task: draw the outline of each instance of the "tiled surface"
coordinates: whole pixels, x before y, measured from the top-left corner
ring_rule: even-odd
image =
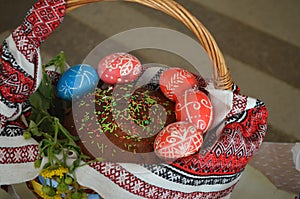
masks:
[[[296,145],[293,143],[277,143],[265,142],[261,147],[258,153],[250,162],[251,165],[256,168],[260,171],[265,174],[265,175],[277,188],[286,190],[291,192],[298,193],[300,190],[300,172],[296,169],[293,160],[292,148]]]
[[[277,142],[293,142],[300,141],[300,106],[298,102],[300,97],[300,66],[300,27],[299,23],[300,15],[300,2],[296,0],[277,1],[273,0],[256,1],[246,0],[235,1],[231,0],[222,1],[216,0],[177,0],[182,4],[202,21],[215,37],[222,50],[235,82],[241,87],[244,94],[259,98],[267,104],[270,114],[268,135],[266,140]],[[139,5],[107,2],[99,4],[90,5],[79,9],[67,15],[63,24],[46,42],[42,47],[42,53],[45,61],[56,54],[61,50],[65,51],[69,59],[70,64],[80,63],[92,48],[108,37],[131,28],[147,26],[164,27],[174,29],[191,36],[193,35],[181,24],[163,14]],[[251,167],[247,167],[242,179],[234,193],[232,198],[294,198],[293,195],[277,189],[260,173]],[[27,10],[35,0],[22,1],[18,0],[8,1],[0,0],[1,9],[0,16],[0,39],[2,40],[19,24]],[[176,57],[168,60],[168,54],[157,54],[150,52],[142,52],[145,61],[162,60],[172,65],[176,63],[187,64],[182,60]],[[17,186],[22,198],[27,199],[26,193],[23,184]],[[1,191],[0,191],[0,199],[8,199]]]

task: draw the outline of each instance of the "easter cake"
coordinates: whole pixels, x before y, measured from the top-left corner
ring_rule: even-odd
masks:
[[[143,67],[135,57],[126,53],[116,53],[105,57],[101,60],[97,69],[100,79],[97,86],[94,91],[88,93],[79,99],[73,100],[72,109],[66,115],[64,121],[64,125],[69,132],[80,137],[78,142],[85,154],[95,158],[102,158],[106,161],[155,163],[163,161],[172,161],[178,158],[187,156],[197,152],[200,148],[202,144],[204,134],[210,126],[212,119],[212,107],[208,97],[205,93],[199,90],[203,83],[202,79],[181,68],[169,68],[165,66],[151,66]],[[173,136],[177,137],[176,143],[172,143]],[[126,69],[128,73],[126,77],[123,76]],[[201,111],[205,113],[200,120]]]

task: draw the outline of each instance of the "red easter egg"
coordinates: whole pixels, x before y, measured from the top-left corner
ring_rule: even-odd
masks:
[[[166,97],[173,101],[177,100],[178,96],[181,96],[184,92],[184,91],[188,89],[195,88],[198,84],[197,80],[194,75],[189,72],[189,71],[179,68],[171,68],[166,70],[161,74],[159,82],[161,91],[163,92]]]
[[[142,69],[142,67],[140,61],[134,56],[130,54],[126,53],[113,53],[102,58],[98,65],[97,71],[100,78],[100,79],[106,83],[110,84],[123,83],[127,83],[132,81],[138,78],[141,73]]]
[[[203,132],[205,133],[211,125],[213,120],[213,108],[210,100],[208,96],[204,93],[198,90],[190,89],[184,92],[183,96],[179,97],[175,107],[175,110],[177,121],[187,121],[193,124],[199,129]]]
[[[173,161],[179,158],[186,157],[195,153],[199,150],[202,145],[203,141],[202,132],[198,129],[192,124],[188,122],[183,121],[179,122],[172,123],[165,127],[157,136],[154,142],[154,151],[157,156],[168,161]]]

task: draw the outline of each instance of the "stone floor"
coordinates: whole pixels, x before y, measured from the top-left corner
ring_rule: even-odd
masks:
[[[300,93],[300,23],[300,0],[288,0],[284,1],[268,0],[261,1],[257,0],[242,0],[238,1],[230,0],[225,1],[213,0],[208,1],[202,0],[176,0],[197,17],[209,30],[215,38],[222,51],[235,83],[239,85],[244,94],[258,98],[265,102],[269,111],[269,127],[266,141],[275,142],[287,142],[291,143],[300,141],[300,107],[299,103]],[[45,43],[41,49],[45,62],[63,49],[67,55],[69,65],[81,63],[92,49],[107,38],[124,31],[135,28],[148,27],[156,27],[167,28],[181,32],[195,39],[186,27],[175,20],[157,11],[136,4],[115,2],[106,2],[85,6],[67,14],[62,25]],[[0,39],[3,40],[21,21],[26,12],[35,0],[24,1],[18,0],[0,0],[1,9],[0,16]],[[164,52],[152,50],[142,50],[137,53],[142,56],[145,62],[157,62],[169,65],[189,65],[186,61],[179,57]],[[200,68],[200,72],[210,66],[205,65]]]

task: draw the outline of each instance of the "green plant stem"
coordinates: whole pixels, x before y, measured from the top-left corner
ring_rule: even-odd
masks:
[[[62,164],[64,163],[60,160],[54,155],[53,158],[59,165],[63,165],[65,168],[65,164]]]
[[[72,144],[76,145],[76,141],[75,143],[74,139],[65,128],[61,125],[59,121],[58,122],[59,126],[59,130],[63,133],[66,138],[70,140],[68,141],[71,141]]]
[[[79,188],[79,185],[78,185],[76,176],[73,170],[71,173],[71,174],[74,180],[74,185],[76,193],[77,192]]]
[[[40,152],[38,156],[39,157],[41,157],[40,153],[44,151],[44,150],[48,148],[51,144],[49,144],[47,145],[42,148],[39,147],[39,150]]]
[[[57,142],[58,135],[59,129],[59,124],[60,126],[58,119],[59,118],[54,118],[55,131],[54,140],[55,145]]]
[[[44,117],[34,126],[37,127],[43,123],[44,121],[44,120],[48,119],[52,119],[54,117],[50,116],[46,116]]]
[[[50,180],[49,178],[50,183],[50,187],[53,187],[52,182],[51,178]]]
[[[66,167],[67,165],[66,166],[67,156],[68,152],[69,154],[69,149],[67,149],[66,153],[63,153],[63,163],[64,165],[62,166]]]
[[[48,159],[51,166],[52,168],[54,165],[52,158],[52,151],[51,150],[52,146],[48,148]]]

